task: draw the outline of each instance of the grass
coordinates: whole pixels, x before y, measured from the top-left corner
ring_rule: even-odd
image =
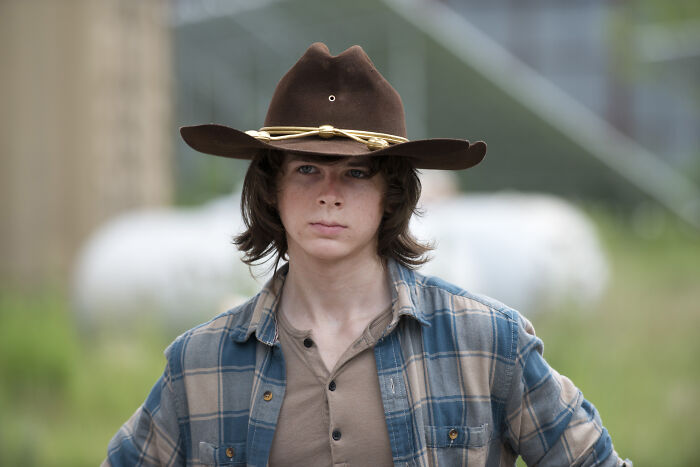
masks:
[[[612,265],[611,283],[601,303],[589,310],[568,310],[539,317],[534,323],[545,344],[545,355],[551,365],[571,378],[600,411],[618,452],[633,459],[640,465],[692,466],[700,456],[700,430],[696,422],[700,417],[700,367],[697,363],[700,347],[697,331],[700,327],[700,236],[678,225],[668,225],[652,239],[634,234],[627,225],[599,214],[595,216]]]
[[[640,465],[691,466],[700,456],[700,429],[695,421],[700,419],[700,365],[695,361],[700,353],[700,306],[700,237],[669,221],[652,236],[639,235],[629,223],[618,220],[606,212],[592,211],[612,266],[611,283],[601,303],[584,311],[573,307],[534,317],[535,328],[545,343],[545,356],[557,370],[573,379],[600,411],[618,452]],[[172,337],[150,325],[124,333],[114,333],[109,329],[80,331],[62,294],[48,292],[28,297],[9,292],[0,297],[0,465],[95,466],[104,458],[106,445],[119,427],[142,402],[164,366],[162,351]]]
[[[59,295],[50,294],[37,298],[4,297],[0,302],[0,415],[0,465],[7,466],[95,466],[104,458],[106,445],[113,434],[143,400],[164,367],[162,351],[167,342],[167,337],[151,329],[127,336],[111,334],[105,330],[101,335],[79,334],[65,301]]]

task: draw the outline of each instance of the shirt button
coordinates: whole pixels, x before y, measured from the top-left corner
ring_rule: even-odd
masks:
[[[266,391],[263,395],[263,399],[266,401],[270,401],[273,397],[272,392],[270,391]]]
[[[332,436],[333,440],[337,441],[341,439],[341,433],[339,430],[335,430],[332,432]]]
[[[303,342],[303,345],[307,348],[308,348],[312,347],[313,343],[312,339],[308,338],[305,338]]]
[[[448,432],[448,436],[451,440],[455,440],[458,436],[458,432],[456,429],[452,429]]]
[[[335,391],[336,389],[336,384],[334,380],[330,382],[328,388],[331,391]]]
[[[226,456],[229,458],[233,458],[235,454],[235,452],[234,448],[230,447],[228,447],[225,452]]]

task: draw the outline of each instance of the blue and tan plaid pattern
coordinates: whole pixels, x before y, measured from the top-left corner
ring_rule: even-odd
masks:
[[[404,466],[512,466],[519,454],[527,464],[546,466],[607,466],[622,465],[593,405],[586,401],[570,380],[551,369],[542,357],[542,345],[529,322],[515,311],[495,301],[473,295],[436,278],[425,277],[390,261],[387,268],[393,285],[393,320],[375,347],[376,362],[394,464]],[[147,399],[111,441],[104,465],[121,466],[164,465],[266,465],[285,388],[285,363],[277,337],[275,311],[286,272],[284,267],[254,299],[181,335],[166,349],[167,367]]]

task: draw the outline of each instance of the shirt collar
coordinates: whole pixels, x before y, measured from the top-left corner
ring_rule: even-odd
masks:
[[[258,295],[248,327],[234,334],[234,340],[241,342],[247,341],[254,332],[260,342],[270,346],[276,343],[278,334],[275,314],[281,295],[282,288],[288,271],[288,264],[284,264],[264,286]],[[430,325],[419,305],[420,301],[417,284],[417,276],[414,271],[403,266],[392,259],[387,259],[387,266],[392,296],[392,319],[389,329],[393,329],[403,315],[417,320],[424,325]]]
[[[407,316],[417,320],[424,325],[429,326],[429,322],[425,317],[420,305],[420,297],[418,291],[418,281],[421,276],[414,271],[404,266],[392,259],[387,259],[387,267],[391,284],[393,315],[392,323],[389,325],[392,329],[398,322],[402,316]]]

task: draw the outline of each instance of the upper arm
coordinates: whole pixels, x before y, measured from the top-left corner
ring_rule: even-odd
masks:
[[[523,458],[528,465],[598,465],[604,464],[616,465],[621,462],[612,448],[610,437],[603,427],[598,413],[592,404],[585,400],[580,390],[566,377],[561,375],[549,366],[542,355],[543,344],[534,334],[534,330],[528,321],[523,318],[518,327],[518,349],[510,396],[507,402],[506,436],[513,447]]]

